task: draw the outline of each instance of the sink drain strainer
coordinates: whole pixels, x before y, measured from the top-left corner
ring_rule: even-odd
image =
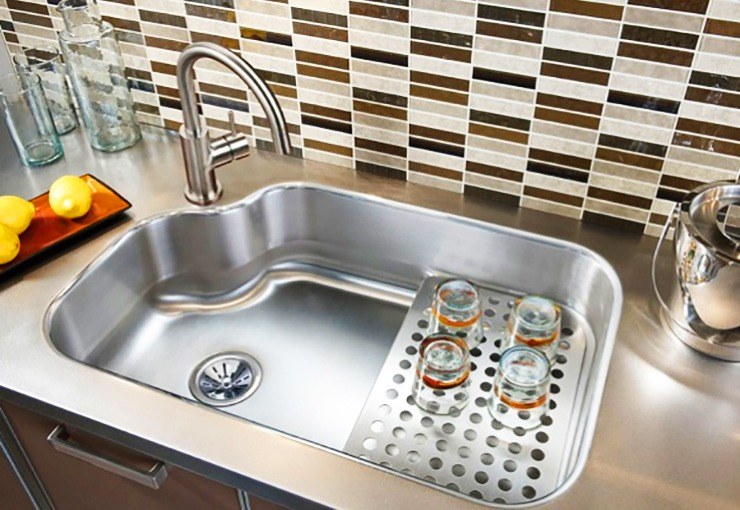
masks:
[[[226,352],[211,356],[200,363],[192,373],[189,383],[190,391],[197,400],[212,406],[227,406],[236,404],[248,398],[257,388],[261,379],[261,369],[259,363],[252,357],[242,352]]]

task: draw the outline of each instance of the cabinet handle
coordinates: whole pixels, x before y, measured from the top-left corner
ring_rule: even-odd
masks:
[[[56,450],[96,466],[102,469],[118,475],[150,488],[158,490],[168,475],[166,465],[158,460],[150,470],[144,470],[124,465],[117,461],[87,450],[69,440],[69,434],[64,425],[60,423],[51,433],[47,439]]]

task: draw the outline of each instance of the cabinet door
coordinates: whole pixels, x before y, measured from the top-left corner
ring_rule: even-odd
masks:
[[[0,510],[32,510],[32,505],[29,499],[12,470],[6,458],[0,452]]]
[[[59,425],[58,421],[6,402],[1,403],[31,461],[45,486],[57,510],[128,510],[135,509],[158,510],[238,510],[239,504],[235,490],[212,480],[176,467],[167,466],[168,475],[158,489],[151,488],[54,449],[46,437]],[[104,458],[113,459],[117,465],[136,467],[143,471],[152,467],[156,461],[116,444],[73,428],[67,428],[68,437],[63,438],[83,450]]]

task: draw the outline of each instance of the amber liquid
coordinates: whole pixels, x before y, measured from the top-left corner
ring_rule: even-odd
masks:
[[[461,366],[450,370],[446,370],[435,368],[429,368],[423,370],[421,362],[417,369],[417,376],[422,379],[425,385],[434,389],[450,389],[461,385],[467,380],[471,373],[470,363],[465,363]],[[423,357],[428,346],[434,342],[440,339],[440,335],[432,335],[423,340],[419,347],[420,356]],[[448,341],[456,344],[462,352],[467,353],[467,345],[463,339],[456,337],[444,335],[443,338]]]

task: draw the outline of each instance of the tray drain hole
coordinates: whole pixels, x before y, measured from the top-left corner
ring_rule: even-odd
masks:
[[[199,364],[192,373],[189,382],[189,388],[193,396],[199,401],[212,406],[221,407],[233,405],[243,401],[254,393],[258,387],[262,376],[261,368],[257,360],[247,354],[239,352],[225,352],[208,357]]]

